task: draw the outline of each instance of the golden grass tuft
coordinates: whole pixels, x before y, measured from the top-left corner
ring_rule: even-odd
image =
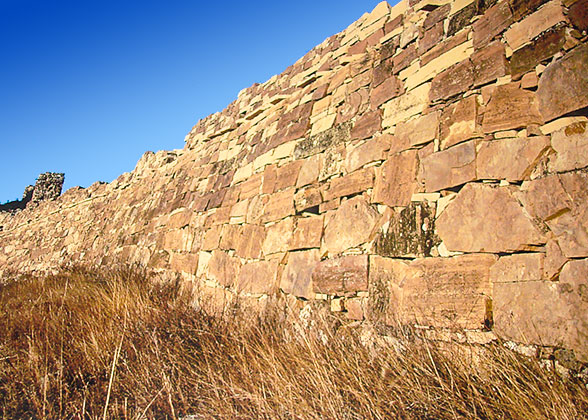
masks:
[[[375,419],[588,419],[588,392],[584,384],[573,378],[563,379],[552,371],[499,345],[466,349],[424,340],[413,331],[398,329],[396,337],[386,338],[375,335],[366,343],[366,329],[347,326],[327,313],[315,311],[313,329],[306,330],[291,322],[292,318],[280,303],[270,304],[263,313],[231,311],[213,317],[193,304],[193,296],[178,282],[160,282],[138,268],[88,270],[79,268],[40,278],[3,279],[0,284],[0,419],[176,419],[191,415],[191,419]]]

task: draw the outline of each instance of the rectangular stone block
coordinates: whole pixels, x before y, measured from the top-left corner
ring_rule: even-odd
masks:
[[[318,250],[314,249],[310,250],[292,252],[288,253],[288,261],[280,280],[280,289],[285,293],[308,299],[313,299],[315,294],[312,285],[312,273],[316,265],[320,259],[320,254]]]
[[[519,49],[513,53],[510,62],[510,66],[513,78],[517,79],[523,74],[534,69],[541,62],[553,56],[557,53],[562,50],[565,43],[565,29],[560,28],[547,31],[544,33],[532,43]]]
[[[278,261],[259,261],[246,263],[241,269],[237,280],[236,287],[238,293],[261,294],[270,294],[274,292],[277,286],[276,282],[278,271]]]
[[[320,248],[323,229],[323,215],[319,216],[315,216],[298,218],[296,220],[296,227],[290,240],[288,243],[288,249],[291,250],[307,249],[312,248]]]
[[[478,111],[479,107],[477,99],[477,96],[472,95],[458,102],[445,107],[440,120],[440,149],[446,149],[456,144],[478,137],[483,137],[482,129],[478,122]]]
[[[385,204],[391,207],[400,206],[406,206],[411,202],[411,198],[417,187],[416,178],[418,167],[418,160],[417,151],[413,150],[409,150],[392,156],[387,159],[381,167],[375,183],[372,200],[372,202]]]
[[[507,0],[502,0],[488,9],[482,16],[482,17],[473,24],[473,30],[474,34],[473,38],[474,46],[477,50],[483,48],[495,37],[500,34],[510,26],[512,22],[512,14]]]
[[[327,189],[323,191],[323,198],[325,202],[337,198],[351,195],[366,191],[374,186],[374,167],[369,167],[364,169],[356,171],[348,175],[332,179]]]
[[[429,95],[431,102],[443,99],[447,99],[451,97],[464,92],[470,89],[474,82],[473,67],[472,63],[470,59],[467,59],[454,65],[437,75],[433,80],[431,84],[431,89]]]
[[[294,201],[294,188],[290,188],[270,195],[268,201],[265,205],[260,219],[265,223],[278,220],[295,214]]]
[[[408,263],[404,260],[375,256],[370,256],[369,265],[369,292],[368,317],[377,321],[382,321],[392,325],[399,323],[457,329],[465,328],[480,329],[492,325],[492,315],[490,309],[492,287],[489,278],[489,270],[496,260],[494,256],[486,254],[471,254],[449,258],[434,258],[418,259]]]
[[[368,287],[368,255],[358,255],[356,256],[346,256],[322,261],[317,264],[312,272],[313,288],[313,292],[330,295],[341,296],[353,295],[360,291],[367,291]]]
[[[351,131],[351,139],[363,139],[371,137],[377,132],[381,131],[381,125],[382,119],[381,112],[378,110],[369,112],[358,117],[356,122],[353,127]]]
[[[428,83],[419,86],[389,101],[383,106],[384,112],[382,127],[391,127],[401,122],[408,120],[412,116],[422,113],[429,102],[429,91],[432,84]]]
[[[472,55],[471,59],[473,66],[474,86],[481,86],[497,79],[507,74],[508,72],[508,64],[506,58],[505,45],[499,41],[495,41],[488,45],[487,45],[481,50]]]
[[[543,125],[543,119],[539,111],[539,101],[535,93],[527,90],[520,89],[516,83],[497,86],[492,95],[485,112],[482,125],[485,133],[490,133],[498,131],[523,128],[533,124]]]
[[[500,257],[496,263],[490,268],[490,280],[494,283],[508,283],[530,281],[539,281],[543,279],[544,265],[545,254],[539,253],[525,253],[521,254],[516,254]]]
[[[504,36],[508,44],[512,50],[516,50],[524,45],[528,43],[538,35],[560,22],[565,22],[565,18],[563,14],[563,9],[559,0],[553,0],[541,7],[536,11],[521,21],[514,24],[505,32]]]
[[[411,146],[423,145],[432,141],[438,137],[439,125],[439,112],[437,111],[418,117],[403,123],[398,124],[395,131],[395,137],[404,144],[407,144]]]
[[[474,140],[468,142],[459,144],[448,149],[427,156],[422,160],[419,175],[419,180],[424,183],[426,192],[434,192],[460,185],[476,179],[476,149]]]

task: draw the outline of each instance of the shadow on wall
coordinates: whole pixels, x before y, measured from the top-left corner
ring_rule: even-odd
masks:
[[[13,212],[24,209],[30,203],[37,203],[46,200],[53,200],[61,195],[63,185],[65,176],[64,173],[55,173],[47,172],[39,175],[34,186],[30,185],[25,188],[22,199],[9,202],[0,206],[0,212]]]

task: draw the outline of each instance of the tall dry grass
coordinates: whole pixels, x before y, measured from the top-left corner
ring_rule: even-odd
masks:
[[[395,338],[374,337],[366,342],[366,330],[347,326],[327,314],[312,316],[312,329],[294,323],[282,306],[274,304],[261,314],[232,310],[219,317],[194,308],[192,295],[182,289],[181,283],[159,283],[139,269],[104,270],[70,269],[57,275],[40,278],[4,279],[0,287],[0,419],[178,419],[192,414],[192,419],[521,419],[588,419],[588,392],[580,381],[559,378],[555,373],[498,345],[470,352],[424,340],[413,331],[399,329]]]

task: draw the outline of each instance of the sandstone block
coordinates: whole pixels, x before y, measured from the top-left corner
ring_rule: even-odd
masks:
[[[586,296],[588,273],[588,260],[578,260],[568,262],[562,270],[559,282],[539,282],[501,283],[495,284],[493,303],[494,309],[495,331],[504,338],[525,343],[539,343],[543,345],[562,347],[573,350],[577,359],[584,362],[588,360],[588,322],[585,316],[588,306]]]
[[[188,254],[176,253],[172,253],[170,260],[170,267],[172,271],[178,272],[182,272],[190,274],[195,274],[198,266],[198,254],[186,253]]]
[[[588,166],[588,123],[584,122],[577,122],[553,133],[551,139],[551,146],[556,152],[555,158],[550,159],[549,166],[550,171],[557,172],[563,172],[583,168]]]
[[[520,254],[516,254],[500,257],[496,263],[490,268],[490,281],[494,283],[506,283],[530,281],[539,281],[543,279],[544,265],[545,255],[540,253],[524,253]]]
[[[239,259],[235,257],[231,257],[228,253],[218,250],[214,250],[210,259],[208,262],[208,268],[206,277],[211,280],[215,281],[219,284],[225,287],[233,286],[234,283],[238,277],[241,266],[241,263]]]
[[[554,0],[548,3],[521,21],[514,24],[505,32],[504,36],[508,44],[512,50],[516,50],[524,45],[528,43],[538,35],[560,22],[564,22],[565,19],[560,1]]]
[[[296,183],[296,187],[299,188],[317,181],[319,173],[321,168],[322,160],[320,155],[314,155],[303,160],[302,166],[301,166]]]
[[[419,41],[419,45],[418,52],[420,56],[421,56],[443,40],[444,34],[444,27],[442,22],[439,22],[432,27],[427,30]]]
[[[496,258],[486,254],[473,254],[447,258],[435,258],[417,259],[410,263],[400,260],[370,255],[369,284],[370,300],[368,305],[370,318],[394,325],[398,322],[446,328],[483,328],[491,323],[491,314],[488,310],[492,287],[489,278],[489,271]]]
[[[276,179],[274,189],[274,191],[278,191],[295,185],[297,181],[303,162],[302,160],[298,160],[286,164],[277,168],[276,173]]]
[[[418,58],[418,52],[414,43],[409,46],[400,52],[400,53],[393,57],[393,63],[394,73],[398,74],[402,70],[408,67],[412,62]]]
[[[309,217],[297,218],[296,227],[288,244],[289,250],[293,250],[313,248],[320,248],[323,229],[323,216],[313,216]]]
[[[474,138],[483,136],[481,126],[477,123],[478,119],[478,104],[476,96],[470,96],[462,100],[445,108],[440,119],[440,145],[441,149],[446,149],[454,145]]]
[[[240,270],[236,285],[237,292],[241,293],[258,294],[269,294],[275,291],[278,271],[278,261],[258,261],[244,264]]]
[[[510,66],[513,77],[517,78],[521,75],[535,68],[541,62],[553,56],[561,50],[565,43],[565,29],[561,29],[549,30],[536,39],[533,43],[523,47],[513,53],[510,62]]]
[[[545,121],[549,121],[557,117],[584,107],[588,106],[588,45],[584,44],[579,46],[560,59],[550,64],[543,72],[539,81],[537,93],[539,100],[539,108]]]
[[[529,177],[540,157],[545,153],[549,146],[549,137],[536,136],[538,137],[520,138],[511,138],[481,143],[477,153],[477,177],[480,179],[504,179],[510,181],[520,181]]]
[[[353,172],[367,164],[377,161],[383,160],[385,156],[385,152],[389,150],[390,144],[392,140],[390,136],[383,135],[369,140],[354,147],[349,147],[347,153],[345,161],[345,167],[348,173]]]
[[[371,137],[376,133],[381,130],[381,125],[382,119],[380,111],[371,111],[359,117],[351,131],[351,139],[363,139]]]
[[[321,192],[319,186],[311,186],[304,188],[297,191],[294,197],[295,207],[297,213],[301,213],[316,206],[320,205],[323,201]]]
[[[314,298],[314,294],[312,286],[312,273],[317,263],[320,259],[319,250],[313,249],[311,250],[292,252],[288,254],[288,260],[280,281],[280,287],[285,293],[308,299]]]
[[[422,257],[431,256],[431,251],[438,243],[435,233],[435,205],[424,202],[412,202],[405,208],[399,212],[394,212],[391,217],[387,231],[379,236],[376,242],[376,251],[378,255],[393,257]]]
[[[473,85],[474,81],[473,66],[470,58],[454,65],[440,73],[433,79],[429,96],[431,102],[443,99],[446,99],[466,91]]]
[[[474,140],[468,142],[459,144],[448,149],[427,156],[422,159],[419,176],[419,180],[424,184],[426,192],[433,192],[463,184],[476,179],[476,149]]]
[[[369,241],[373,231],[380,217],[377,211],[367,203],[366,199],[362,196],[357,196],[343,202],[335,212],[334,216],[327,220],[324,235],[324,245],[325,251],[332,255],[340,253],[346,250],[360,245]]]
[[[478,184],[467,184],[447,207],[436,222],[437,232],[440,238],[450,251],[468,252],[513,252],[527,249],[532,245],[544,244],[546,241],[544,236],[525,213],[508,188],[499,188],[488,185]]]
[[[266,232],[264,227],[250,224],[243,225],[240,225],[238,235],[235,244],[235,251],[236,255],[243,258],[254,259],[261,257],[262,244],[264,243]]]
[[[412,195],[416,188],[416,177],[418,166],[418,160],[417,151],[410,150],[390,156],[381,167],[374,186],[372,202],[385,204],[391,207],[398,206],[405,206],[410,203]]]
[[[294,152],[295,159],[303,159],[318,153],[320,153],[337,145],[346,143],[350,139],[351,123],[343,123],[317,135],[310,136],[297,143]]]
[[[288,244],[293,234],[294,228],[294,221],[291,217],[280,221],[272,225],[267,227],[266,236],[262,246],[263,254],[266,256],[281,252],[284,252],[288,250]]]
[[[390,99],[398,97],[403,91],[402,83],[398,78],[393,76],[387,79],[381,84],[373,89],[370,94],[370,101],[371,109],[375,109],[379,108],[382,104],[390,100]]]
[[[352,295],[360,291],[367,291],[368,285],[368,255],[357,255],[355,256],[347,256],[321,261],[315,267],[312,273],[313,292],[330,295],[341,296]]]
[[[411,146],[415,146],[429,143],[438,137],[439,125],[439,112],[437,111],[426,115],[418,117],[403,123],[398,124],[394,135],[402,142]]]
[[[505,45],[499,41],[495,41],[485,47],[481,50],[472,55],[471,59],[473,67],[474,86],[480,86],[495,80],[503,76],[508,73],[508,64],[506,58]]]
[[[428,95],[429,97],[430,84],[423,84],[410,91],[405,93],[399,97],[396,97],[390,100],[383,106],[384,112],[382,127],[390,127],[395,125],[400,122],[404,121],[415,115],[420,114],[426,107],[429,101]]]
[[[267,204],[265,205],[261,219],[264,223],[281,219],[295,214],[294,201],[294,188],[290,188],[273,194],[269,196]]]
[[[364,319],[364,298],[352,298],[346,300],[345,302],[346,318],[353,320],[360,321]]]
[[[584,32],[588,31],[588,0],[578,0],[569,8],[568,17],[571,23],[579,30]]]
[[[521,89],[515,83],[505,85],[497,86],[492,95],[484,115],[483,124],[483,129],[485,133],[489,133],[497,131],[522,128],[532,124],[543,124],[543,119],[539,111],[539,103],[536,93]]]
[[[341,177],[335,178],[330,182],[329,186],[330,187],[323,192],[323,197],[325,201],[329,201],[333,199],[350,195],[366,191],[370,188],[372,188],[374,183],[374,167],[367,167],[369,168],[362,169]]]
[[[478,49],[485,47],[495,36],[500,34],[512,24],[512,14],[508,3],[506,0],[502,0],[487,10],[478,21],[473,24],[474,37],[473,35],[474,47]]]

